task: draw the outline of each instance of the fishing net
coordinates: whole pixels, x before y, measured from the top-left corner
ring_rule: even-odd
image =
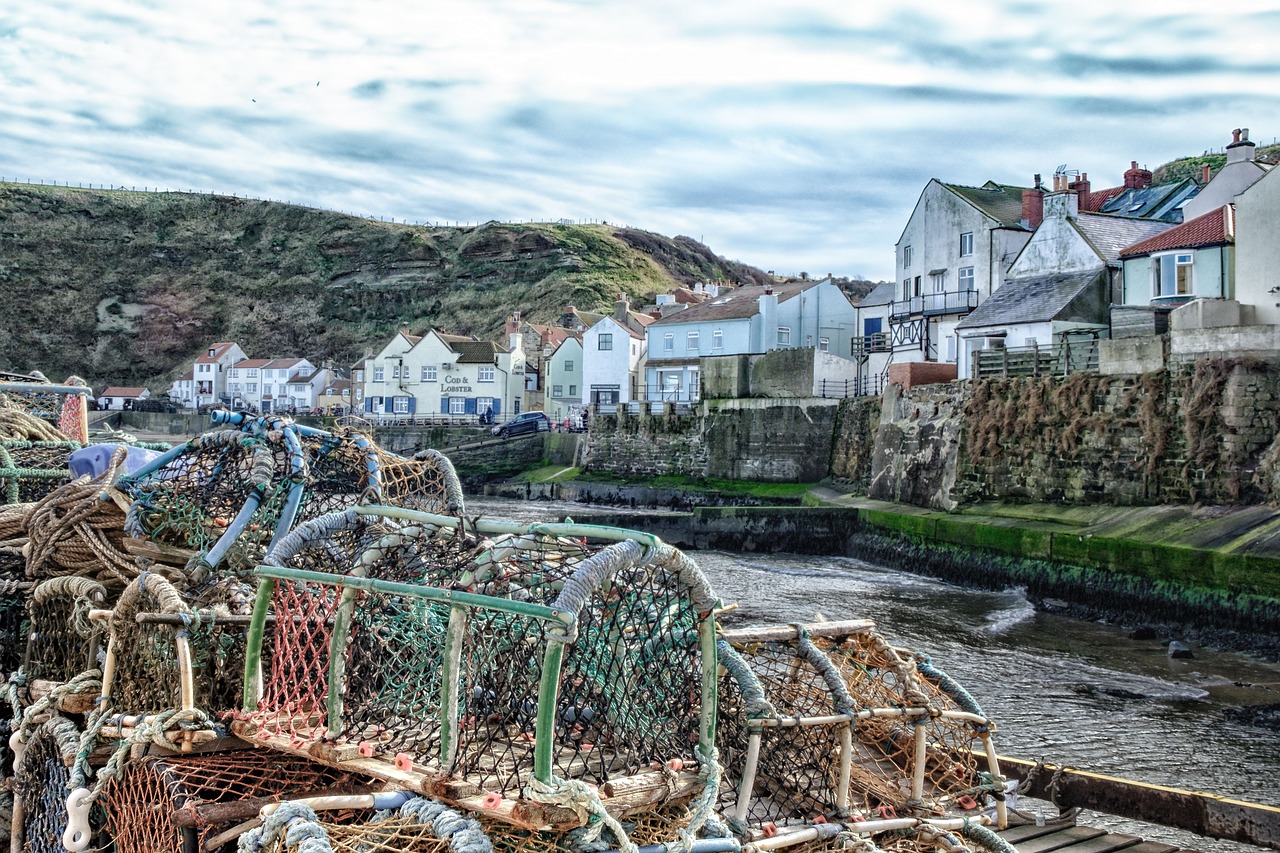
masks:
[[[367,789],[367,778],[296,757],[264,750],[237,750],[228,752],[166,757],[148,757],[126,763],[118,776],[111,778],[103,787],[99,800],[104,812],[107,829],[114,840],[116,853],[183,853],[184,834],[198,838],[197,849],[235,823],[254,817],[262,804],[285,797],[299,797],[318,793],[348,793]],[[212,812],[201,807],[211,804],[227,804],[228,808]],[[347,818],[368,814],[367,810],[338,816]]]
[[[74,723],[60,716],[54,716],[32,731],[27,740],[14,780],[14,822],[21,839],[23,853],[64,853],[63,834],[68,822],[66,803],[72,764],[79,746],[79,733]],[[106,839],[101,836],[101,813],[96,810],[89,815],[97,847],[102,847]]]
[[[69,442],[58,435],[56,440],[37,441],[23,440],[11,440],[0,442],[0,503],[26,503],[38,500],[57,487],[70,481],[68,455],[82,446],[77,442]],[[5,411],[0,409],[0,419]]]
[[[622,536],[591,538],[605,528],[501,525],[466,527],[442,516],[401,515],[425,520],[390,529],[350,563],[330,565],[332,575],[304,571],[331,530],[360,530],[359,518],[380,511],[370,507],[301,528],[281,542],[269,559],[283,568],[259,570],[272,593],[274,656],[263,662],[263,690],[250,719],[263,732],[284,733],[303,741],[327,738],[370,755],[407,759],[425,773],[460,778],[482,790],[516,794],[532,781],[540,715],[546,727],[542,734],[554,775],[603,785],[656,764],[694,767],[703,706],[699,632],[715,602],[698,569],[678,551],[651,539],[647,545]],[[540,683],[545,677],[559,680],[555,705],[540,706]],[[329,656],[334,649],[342,656],[335,667]]]
[[[991,729],[974,702],[943,674],[896,649],[868,627],[811,640],[802,627],[780,641],[774,632],[752,636],[751,629],[729,633],[721,643],[720,723],[716,737],[726,772],[720,808],[744,824],[846,817],[851,812],[878,818],[975,807],[982,793],[997,790],[971,755]],[[921,674],[921,668],[939,676],[933,681]],[[917,767],[917,754],[924,755],[924,763]],[[847,743],[850,759],[843,760]]]
[[[108,593],[103,585],[89,578],[66,576],[45,580],[35,587],[28,607],[30,628],[27,637],[24,670],[28,678],[65,682],[77,675],[97,666],[96,655],[100,645],[101,629],[89,621],[89,610],[102,607]]]
[[[0,372],[0,440],[87,441],[87,408],[85,398],[90,391],[83,379],[73,376],[68,378],[63,386],[54,386],[41,374],[23,375]]]

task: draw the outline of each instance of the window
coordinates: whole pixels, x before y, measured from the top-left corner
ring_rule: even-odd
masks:
[[[700,386],[700,372],[697,370],[691,370],[689,374],[689,394],[690,400],[695,400],[699,398]]]
[[[663,349],[665,353],[673,353],[674,349],[674,337],[673,333],[666,333],[664,336]]]
[[[495,368],[492,366],[481,366],[478,370],[477,382],[494,382],[495,376]]]
[[[713,350],[719,350],[723,349],[723,334],[722,330],[717,329],[713,331],[712,344]]]
[[[779,326],[777,330],[777,342],[778,346],[790,346],[790,327]]]
[[[247,371],[247,376],[255,378],[259,376],[257,368],[248,368]]]
[[[699,348],[699,332],[695,331],[689,331],[687,335],[686,347],[688,352],[697,352]]]
[[[421,369],[421,382],[437,382],[437,367],[433,365],[434,366],[423,366]]]
[[[902,300],[909,300],[911,297],[911,281],[909,278],[902,281]]]
[[[969,266],[967,267],[961,267],[958,271],[958,287],[961,292],[965,292],[974,290],[975,282],[974,267]]]
[[[908,245],[903,248],[903,269],[910,268],[912,260],[912,247]]]
[[[563,386],[558,384],[553,386],[552,395],[554,397],[563,397]]]
[[[970,256],[973,254],[973,232],[964,232],[960,234],[960,256]]]
[[[373,382],[381,382],[385,381],[385,368],[381,366],[378,366],[373,369]]]
[[[247,393],[257,393],[257,382],[254,383],[247,383],[246,388]]]
[[[401,368],[398,364],[392,366],[392,379],[399,379],[401,376]]]
[[[948,362],[955,362],[957,359],[957,344],[955,335],[951,335],[946,338],[946,356],[945,360]]]
[[[819,350],[823,352],[829,352],[829,338],[825,337],[819,337]]]
[[[449,414],[465,414],[466,404],[465,398],[459,397],[454,397],[449,399]]]
[[[396,414],[408,414],[409,410],[409,398],[406,396],[397,396],[393,398],[393,412]]]
[[[946,271],[939,271],[931,272],[930,276],[933,292],[938,293],[945,292],[946,284]]]
[[[575,364],[573,360],[565,360],[564,365],[564,372],[574,372],[574,365]]]
[[[571,384],[567,387],[569,387],[569,392],[568,396],[571,398],[576,398],[578,395],[578,390],[576,385]]]
[[[1189,253],[1152,256],[1152,265],[1154,280],[1153,293],[1155,297],[1186,295],[1193,293],[1193,255]]]
[[[613,348],[613,337],[611,333],[601,333],[598,337],[598,350],[603,351],[611,351]]]

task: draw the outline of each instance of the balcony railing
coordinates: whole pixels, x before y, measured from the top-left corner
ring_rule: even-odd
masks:
[[[1045,347],[1034,346],[1011,348],[1000,347],[978,350],[973,353],[973,378],[979,378],[998,376],[1065,376],[1079,372],[1097,372],[1099,365],[1098,339],[1090,338],[1083,340],[1079,339]]]
[[[862,359],[874,353],[882,353],[891,351],[888,334],[883,332],[878,332],[855,337],[852,342],[852,355],[854,359]]]
[[[934,292],[894,301],[890,306],[890,318],[901,318],[913,316],[933,316],[955,314],[967,314],[976,308],[978,303],[978,294],[976,290],[967,290]]]

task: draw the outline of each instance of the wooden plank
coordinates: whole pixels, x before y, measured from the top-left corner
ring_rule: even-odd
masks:
[[[1105,830],[1095,828],[1079,826],[1068,826],[1048,835],[1038,837],[1017,845],[1018,853],[1047,853],[1065,848],[1072,847],[1077,844],[1106,834]]]
[[[1174,853],[1180,849],[1176,846],[1154,841],[1141,841],[1141,842],[1126,849],[1126,853]]]
[[[1208,793],[1172,788],[1006,757],[1000,757],[1000,767],[1007,777],[1021,781],[1030,779],[1027,796],[1052,800],[1060,808],[1079,807],[1168,827],[1187,830],[1203,837],[1227,839],[1280,851],[1280,808],[1222,797]]]
[[[1070,846],[1069,853],[1110,853],[1131,848],[1142,840],[1138,837],[1119,833],[1107,833],[1101,836]]]

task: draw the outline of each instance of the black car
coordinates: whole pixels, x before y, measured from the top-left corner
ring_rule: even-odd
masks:
[[[520,414],[511,420],[492,429],[492,434],[506,438],[511,436],[550,430],[551,423],[549,418],[543,411],[529,411]]]

